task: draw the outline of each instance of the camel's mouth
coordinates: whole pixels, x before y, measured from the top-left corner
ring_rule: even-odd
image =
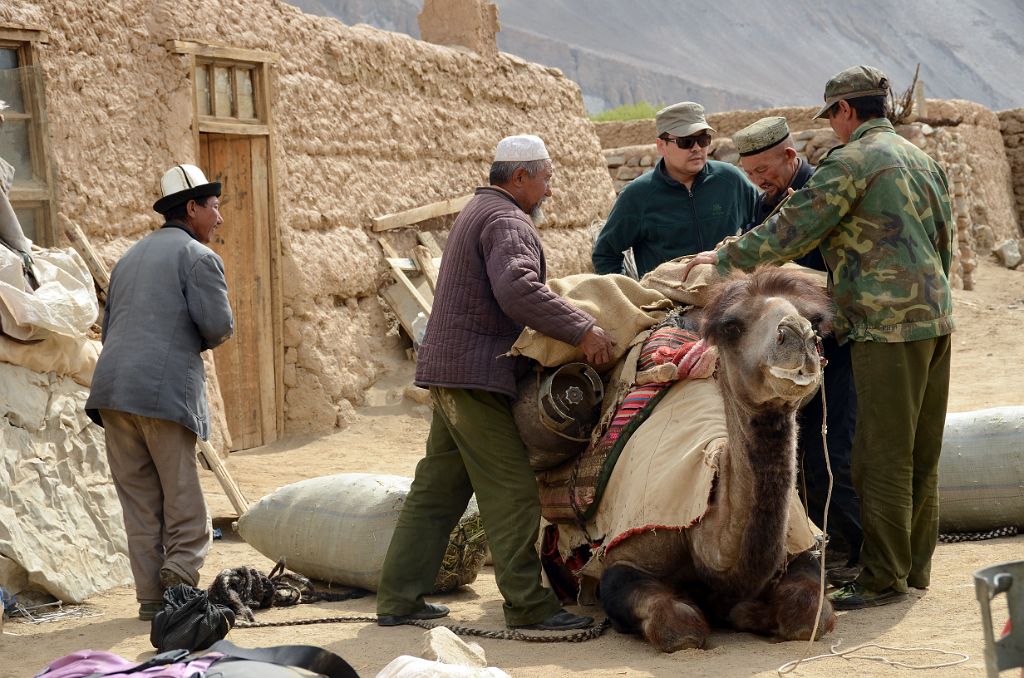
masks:
[[[802,368],[797,368],[789,369],[776,366],[769,366],[769,372],[773,377],[789,381],[798,386],[803,387],[818,383],[818,373],[809,373]]]

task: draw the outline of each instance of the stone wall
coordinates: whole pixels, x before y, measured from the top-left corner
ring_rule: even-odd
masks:
[[[963,158],[968,157],[969,146],[957,127],[936,128],[922,122],[897,126],[897,132],[928,153],[946,168],[949,180],[958,240],[951,273],[952,281],[957,288],[972,289],[974,284],[972,272],[977,267],[977,252],[988,252],[991,248],[991,228],[974,221],[976,195],[972,193],[973,167]],[[617,194],[633,179],[653,169],[659,158],[656,145],[652,143],[602,150]],[[830,150],[840,143],[831,127],[793,131],[794,145],[800,156],[815,164]],[[739,156],[730,137],[716,136],[709,148],[709,158],[738,165]],[[736,115],[737,122],[719,125],[733,132],[748,124],[745,116]]]
[[[614,195],[578,87],[557,71],[504,54],[484,56],[362,26],[349,27],[330,19],[310,16],[279,0],[208,0],[190,5],[162,0],[104,1],[26,0],[0,4],[0,25],[46,30],[49,40],[40,47],[59,211],[81,226],[108,266],[160,222],[150,206],[157,196],[159,174],[176,162],[196,162],[191,130],[192,104],[187,58],[168,52],[165,41],[176,39],[270,51],[281,55],[273,70],[272,108],[277,210],[282,252],[285,373],[285,434],[326,431],[342,423],[383,369],[387,358],[401,353],[377,294],[387,275],[370,218],[465,194],[484,183],[496,141],[507,134],[534,133],[544,137],[557,167],[542,236],[549,249],[549,274],[566,275],[589,267],[589,226],[607,212]],[[412,228],[385,234],[398,251],[407,251],[415,241]],[[441,219],[427,226],[446,229],[452,221]]]
[[[955,128],[965,143],[966,156],[962,156],[970,169],[968,194],[972,196],[970,211],[974,228],[985,226],[999,239],[1019,237],[1020,232],[1010,170],[998,116],[982,105],[970,101],[927,99],[925,109],[915,120],[935,128]],[[800,133],[828,127],[823,121],[810,118],[818,108],[809,106],[775,108],[752,111],[736,111],[708,114],[707,119],[718,135],[727,137],[763,116],[785,116],[796,139]],[[595,127],[604,149],[651,143],[656,136],[654,119],[632,121],[596,123]]]
[[[1018,221],[1022,229],[1021,233],[1024,234],[1024,108],[1016,108],[1002,111],[998,113],[1003,141],[1010,168],[1015,208]]]

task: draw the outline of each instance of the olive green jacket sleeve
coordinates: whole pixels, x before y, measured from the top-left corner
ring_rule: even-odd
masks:
[[[854,132],[849,143],[836,148],[822,161],[803,189],[795,193],[778,214],[718,251],[718,272],[725,274],[731,268],[750,270],[761,264],[774,264],[797,258],[819,246],[829,271],[829,285],[837,307],[836,334],[840,341],[912,341],[945,335],[953,331],[952,298],[948,280],[955,237],[947,179],[943,169],[926,154],[896,133],[889,121],[880,118],[865,122]]]

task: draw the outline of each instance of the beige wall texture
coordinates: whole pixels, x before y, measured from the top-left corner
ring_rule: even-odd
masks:
[[[380,373],[388,351],[400,353],[377,292],[387,276],[370,218],[465,194],[485,182],[495,143],[507,134],[534,133],[544,138],[557,167],[542,235],[548,249],[551,276],[580,272],[589,266],[589,226],[605,214],[614,196],[592,123],[587,119],[578,87],[559,72],[504,54],[485,56],[415,40],[405,36],[307,15],[278,0],[207,0],[201,3],[138,0],[110,3],[105,0],[26,0],[0,4],[0,26],[46,30],[49,41],[40,47],[60,211],[82,227],[109,267],[131,244],[160,224],[150,206],[157,196],[159,175],[171,164],[196,161],[191,127],[192,95],[186,58],[168,52],[163,43],[175,39],[270,51],[281,55],[273,70],[272,107],[278,221],[282,247],[285,383],[285,434],[326,431],[342,423]],[[406,229],[385,234],[400,252],[414,245],[414,231]],[[451,219],[432,224],[447,227]]]

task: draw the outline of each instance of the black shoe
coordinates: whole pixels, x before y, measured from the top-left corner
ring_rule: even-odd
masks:
[[[522,625],[510,625],[509,628],[520,630],[534,630],[557,631],[579,629],[590,627],[594,621],[593,617],[576,615],[563,609],[538,623]]]
[[[444,617],[449,614],[449,607],[439,604],[426,603],[424,607],[417,611],[406,615],[378,615],[376,623],[380,626],[394,626],[406,624],[416,620],[430,620]]]
[[[850,610],[881,606],[899,602],[907,599],[908,595],[890,588],[883,591],[872,591],[855,582],[846,585],[829,594],[829,598],[836,610]]]
[[[146,621],[151,621],[163,608],[163,603],[160,601],[148,601],[140,603],[138,616],[139,620]]]
[[[836,588],[841,588],[846,585],[854,582],[860,574],[863,568],[859,565],[847,566],[833,567],[826,570],[826,577],[828,584]]]

